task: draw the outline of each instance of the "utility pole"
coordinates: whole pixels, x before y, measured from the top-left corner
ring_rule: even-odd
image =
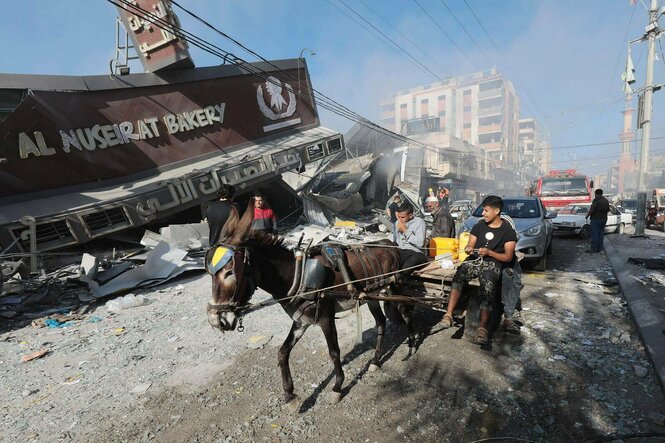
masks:
[[[648,157],[650,140],[652,113],[652,105],[654,88],[653,77],[655,54],[655,41],[657,37],[661,32],[658,26],[659,13],[657,4],[657,0],[651,0],[651,4],[649,12],[649,23],[646,28],[646,33],[640,40],[648,40],[648,52],[643,104],[640,122],[642,129],[642,137],[640,163],[638,177],[638,193],[637,216],[634,236],[644,236],[646,211],[646,198],[647,200],[646,188],[648,181]]]

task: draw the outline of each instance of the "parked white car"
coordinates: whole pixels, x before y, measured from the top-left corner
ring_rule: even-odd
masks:
[[[457,220],[458,216],[465,211],[467,217],[473,212],[474,208],[471,204],[467,203],[457,204],[456,203],[451,205],[449,211],[453,219]]]
[[[588,238],[590,235],[590,226],[589,222],[585,217],[589,210],[591,203],[585,204],[571,204],[559,210],[557,218],[553,220],[554,232],[558,234],[563,234],[576,235],[582,238]],[[614,205],[610,204],[610,211],[605,229],[605,233],[618,233],[623,234],[626,226],[632,224],[632,215],[627,213],[621,213]]]

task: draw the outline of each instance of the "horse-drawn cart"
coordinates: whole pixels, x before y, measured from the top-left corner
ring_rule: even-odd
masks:
[[[254,206],[251,200],[242,219],[234,211],[224,227],[222,239],[206,254],[206,267],[212,278],[212,296],[206,310],[211,326],[223,332],[242,329],[242,317],[250,309],[259,305],[249,303],[255,289],[260,288],[272,295],[292,321],[291,329],[279,351],[278,357],[286,403],[295,407],[300,403],[295,393],[289,365],[289,357],[292,349],[310,326],[318,325],[324,334],[335,372],[335,382],[332,390],[334,399],[341,400],[344,377],[335,322],[336,313],[356,307],[365,301],[376,323],[376,348],[368,369],[379,369],[383,363],[382,346],[386,321],[385,312],[390,319],[396,311],[405,320],[408,332],[409,357],[415,349],[411,314],[416,304],[439,310],[445,310],[454,270],[443,270],[436,259],[408,277],[399,277],[406,269],[400,269],[399,255],[393,243],[355,245],[344,248],[332,247],[327,251],[325,245],[313,249],[288,248],[280,237],[251,230]],[[472,286],[463,293],[469,301],[466,305],[465,332],[476,331],[479,316],[478,297],[469,296],[474,292]],[[460,308],[464,307],[464,301],[460,300]],[[379,301],[384,301],[383,311]]]

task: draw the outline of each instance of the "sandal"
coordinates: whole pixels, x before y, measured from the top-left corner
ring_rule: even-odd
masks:
[[[451,315],[445,314],[442,320],[441,319],[441,324],[444,329],[451,328],[453,325],[453,318]]]
[[[520,327],[512,318],[506,318],[503,322],[503,328],[505,332],[511,334],[519,335],[521,334]]]
[[[484,327],[479,327],[477,330],[476,336],[474,340],[475,343],[481,345],[485,345],[489,342],[487,329],[483,328]]]

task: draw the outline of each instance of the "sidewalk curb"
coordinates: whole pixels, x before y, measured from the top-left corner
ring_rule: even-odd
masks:
[[[665,323],[654,310],[649,300],[652,295],[638,280],[634,279],[625,263],[610,240],[604,239],[604,249],[617,279],[621,290],[627,302],[628,306],[657,375],[663,392],[665,392]]]

